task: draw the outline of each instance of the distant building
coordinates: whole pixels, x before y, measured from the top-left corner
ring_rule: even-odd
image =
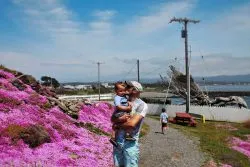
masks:
[[[114,85],[110,85],[109,83],[101,83],[102,86],[106,88],[114,88]]]
[[[63,88],[66,89],[75,89],[75,87],[71,85],[64,85]]]
[[[75,88],[76,89],[80,90],[83,89],[83,90],[92,89],[92,85],[76,85]]]
[[[62,87],[65,89],[78,90],[83,90],[92,89],[92,85],[74,85],[76,86],[70,85],[66,85]]]
[[[101,83],[102,86],[106,88],[110,85],[107,83]]]

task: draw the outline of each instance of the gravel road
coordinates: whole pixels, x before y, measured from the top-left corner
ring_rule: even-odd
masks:
[[[150,130],[147,135],[142,138],[140,142],[140,161],[139,166],[142,167],[200,167],[205,160],[204,155],[199,149],[199,140],[195,137],[191,139],[182,133],[177,130],[170,127],[164,135],[160,133],[160,125],[159,121],[154,120],[150,118],[145,118],[145,122],[150,126]]]

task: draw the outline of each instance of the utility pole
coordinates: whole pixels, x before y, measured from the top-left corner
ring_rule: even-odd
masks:
[[[188,48],[188,32],[187,27],[188,23],[193,23],[195,24],[201,22],[198,20],[194,20],[186,18],[175,18],[175,17],[171,19],[169,23],[176,22],[178,22],[184,24],[184,30],[182,30],[182,38],[186,39],[185,40],[185,56],[186,72],[186,76],[187,84],[186,91],[187,89],[186,98],[186,113],[189,113],[190,103],[190,80],[189,65]]]
[[[137,61],[137,75],[138,79],[137,79],[139,83],[140,81],[140,76],[139,63],[139,58]]]
[[[100,62],[95,63],[98,65],[98,87],[99,101],[100,101],[101,85],[100,80],[100,64],[104,64]]]
[[[189,68],[190,66],[191,60],[191,56],[192,50],[191,49],[191,45],[189,45]]]
[[[52,83],[52,77],[50,77],[50,81],[51,89],[53,88]]]
[[[50,76],[50,85],[52,89],[52,78]]]

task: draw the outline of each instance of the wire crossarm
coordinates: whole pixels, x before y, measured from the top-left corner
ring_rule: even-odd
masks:
[[[176,22],[183,23],[187,22],[186,23],[190,22],[195,24],[200,22],[200,20],[197,20],[185,18],[177,18],[173,17],[170,21],[169,23]]]

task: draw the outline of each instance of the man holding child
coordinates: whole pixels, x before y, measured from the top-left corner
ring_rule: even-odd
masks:
[[[115,110],[113,115],[111,119],[114,124],[113,125],[114,132],[110,141],[111,141],[114,146],[113,155],[114,159],[114,163],[116,167],[137,167],[139,160],[139,135],[141,127],[143,120],[147,113],[148,107],[146,103],[140,99],[140,93],[144,90],[141,84],[135,81],[129,81],[117,86],[116,89],[115,106]],[[125,97],[127,93],[128,97]]]

